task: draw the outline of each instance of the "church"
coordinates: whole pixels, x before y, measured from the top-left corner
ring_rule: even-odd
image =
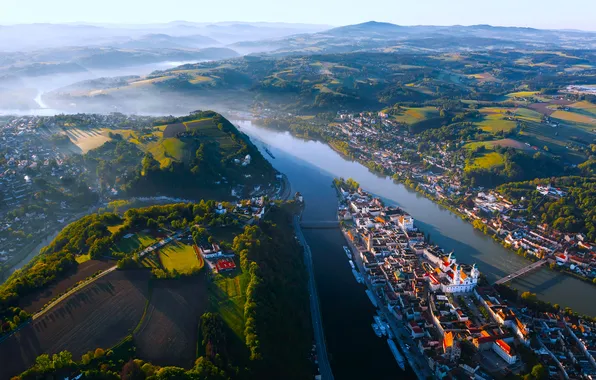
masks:
[[[431,288],[439,288],[446,293],[451,293],[470,292],[474,289],[478,282],[479,274],[479,270],[473,264],[470,270],[466,272],[456,261],[457,260],[450,254],[438,261],[437,266],[434,273],[430,275]]]

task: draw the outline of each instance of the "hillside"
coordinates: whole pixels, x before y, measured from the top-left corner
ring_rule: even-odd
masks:
[[[311,330],[302,251],[295,239],[291,222],[294,203],[267,205],[267,215],[255,225],[245,225],[244,208],[224,203],[229,212],[223,215],[216,212],[216,202],[210,200],[192,204],[181,203],[130,209],[123,214],[106,213],[89,215],[65,228],[43,251],[39,258],[11,277],[0,289],[0,355],[10,360],[0,368],[0,380],[8,379],[20,373],[23,380],[64,376],[73,372],[81,373],[87,378],[113,378],[116,374],[128,372],[131,366],[143,376],[184,379],[269,378],[302,379],[312,377]],[[201,256],[200,250],[210,248],[212,244],[220,247],[234,264],[234,270],[216,272],[212,267],[218,261]],[[138,252],[159,240],[168,243],[143,257]],[[69,295],[64,291],[85,282],[84,286]],[[103,271],[102,275],[90,272],[88,263]],[[78,265],[79,258],[90,255],[89,261]],[[168,236],[184,235],[177,239],[161,240]],[[23,344],[28,339],[35,339],[36,345]],[[66,296],[59,303],[50,303],[62,295]]]
[[[399,50],[372,53],[316,54],[288,57],[250,56],[235,59],[184,65],[173,69],[154,72],[142,78],[129,78],[123,81],[105,81],[86,86],[79,92],[68,89],[58,90],[48,95],[46,100],[57,108],[66,107],[73,102],[81,107],[129,109],[139,110],[139,104],[168,109],[188,106],[191,101],[216,105],[220,108],[243,109],[265,102],[293,113],[332,112],[340,110],[381,109],[399,102],[421,105],[444,98],[492,102],[516,101],[515,92],[536,91],[553,87],[562,88],[568,85],[593,82],[596,57],[593,51],[542,51],[508,50],[484,52],[430,53],[402,54]],[[427,43],[440,45],[459,43],[440,39],[432,38]],[[173,103],[155,99],[176,99]]]
[[[101,133],[110,140],[82,156],[89,173],[89,182],[98,181],[100,190],[114,188],[129,195],[140,196],[168,195],[193,199],[212,196],[229,197],[233,189],[238,195],[248,195],[254,193],[254,186],[266,186],[274,181],[275,171],[248,139],[226,119],[213,111],[194,112],[188,116],[179,118],[155,118],[151,121],[154,126],[137,129],[104,128]]]

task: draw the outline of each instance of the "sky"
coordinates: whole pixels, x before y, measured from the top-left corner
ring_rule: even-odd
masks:
[[[0,25],[24,23],[61,23],[70,22],[135,24],[167,22],[177,20],[201,22],[236,21],[254,22],[258,21],[323,24],[338,26],[375,20],[403,25],[463,25],[482,24],[559,29],[579,29],[596,31],[596,0],[381,0],[218,0],[6,0],[0,0]]]

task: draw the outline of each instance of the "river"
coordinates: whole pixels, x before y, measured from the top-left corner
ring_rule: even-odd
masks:
[[[241,130],[249,136],[259,148],[268,147],[276,159],[263,152],[275,168],[286,174],[294,191],[300,191],[304,196],[306,206],[303,215],[304,220],[335,220],[337,201],[331,180],[336,177],[353,178],[366,190],[382,198],[386,203],[401,207],[415,218],[417,226],[446,251],[452,251],[461,263],[476,263],[481,272],[492,282],[529,264],[526,260],[507,250],[448,210],[403,185],[394,183],[391,179],[373,174],[361,164],[347,160],[323,143],[298,139],[287,133],[258,127],[247,121],[238,121]],[[364,292],[365,288],[354,280],[342,247],[346,243],[338,230],[304,230],[313,254],[315,276],[319,293],[327,343],[334,375],[338,378],[389,378],[400,372],[388,349],[385,340],[375,336],[370,325],[375,311]],[[596,304],[584,300],[594,298],[596,288],[575,278],[543,268],[510,283],[518,290],[535,292],[540,299],[570,307],[579,313],[596,315]]]

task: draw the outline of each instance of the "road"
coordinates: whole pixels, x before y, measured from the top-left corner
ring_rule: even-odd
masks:
[[[82,283],[77,286],[56,299],[56,300],[47,305],[44,309],[33,315],[32,320],[35,320],[39,318],[49,311],[59,303],[73,294],[77,292],[88,285],[117,269],[117,266],[114,266],[102,272],[95,277],[88,280]]]
[[[311,314],[316,346],[316,350],[320,374],[323,380],[334,379],[330,364],[328,359],[321,315],[313,268],[312,253],[301,231],[299,217],[295,215],[294,220],[294,227],[296,235],[304,249],[305,263],[309,275],[308,284]]]
[[[402,321],[394,317],[394,316],[385,305],[383,301],[379,298],[374,290],[373,286],[365,272],[361,257],[358,253],[358,249],[350,240],[346,239],[353,253],[353,259],[364,279],[367,287],[375,296],[378,307],[379,313],[389,325],[400,347],[402,352],[406,357],[410,366],[415,373],[418,379],[425,379],[434,377],[432,372],[423,354],[419,351],[417,343],[412,339],[410,334],[406,329]]]

